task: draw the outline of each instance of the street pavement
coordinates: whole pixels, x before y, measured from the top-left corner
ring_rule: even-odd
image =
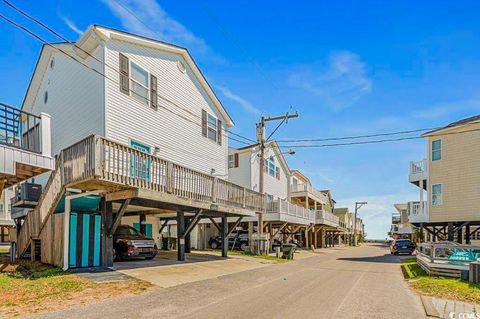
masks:
[[[425,318],[425,313],[420,298],[411,291],[403,279],[399,265],[399,258],[391,255],[386,247],[378,245],[365,245],[360,247],[334,248],[321,250],[313,257],[282,264],[278,264],[167,288],[158,288],[141,295],[110,300],[57,312],[42,315],[37,318],[187,318],[374,318]]]

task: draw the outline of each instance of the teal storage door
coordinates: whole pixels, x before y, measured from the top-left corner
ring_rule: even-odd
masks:
[[[100,266],[100,253],[101,255],[100,244],[101,214],[96,213],[88,213],[72,212],[70,215],[70,225],[69,248],[69,267],[73,268],[86,267]]]
[[[152,224],[146,223],[145,226],[145,233],[144,235],[148,237],[153,238],[152,235]],[[140,224],[138,223],[133,223],[133,228],[140,232]]]

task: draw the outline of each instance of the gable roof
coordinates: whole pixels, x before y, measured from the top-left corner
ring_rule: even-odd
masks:
[[[97,25],[91,25],[87,30],[75,43],[79,47],[88,52],[96,48],[99,41],[107,42],[110,38],[126,42],[145,46],[175,54],[181,55],[192,71],[198,81],[220,113],[225,118],[227,127],[234,127],[234,122],[203,74],[187,48],[162,41],[130,33],[109,27]],[[49,59],[49,54],[56,49],[44,45],[39,56],[22,104],[22,109],[27,105],[31,105],[37,92],[46,69],[46,65]],[[74,50],[75,54],[84,58],[87,56],[84,52]],[[73,51],[73,46],[65,42],[61,43],[55,44],[52,46],[64,45],[72,47]]]
[[[310,185],[312,185],[312,184],[309,178],[301,172],[298,170],[292,170],[292,175],[293,175],[301,179],[302,179]]]
[[[272,144],[272,149],[276,154],[276,159],[277,157],[284,168],[284,169],[289,176],[291,173],[291,171],[285,158],[278,144],[275,140],[272,140],[265,143],[266,147],[268,147]],[[256,143],[254,144],[253,144],[238,148],[231,148],[231,150],[236,151],[244,152],[248,151],[252,152],[259,148],[260,143]]]
[[[349,213],[349,209],[347,208],[334,208],[333,211],[334,214],[343,215]]]
[[[475,122],[480,122],[480,115],[477,115],[459,120],[451,123],[443,127],[429,131],[423,134],[422,133],[422,137],[426,137],[432,135],[433,133],[437,133],[444,130],[449,129],[460,126]]]

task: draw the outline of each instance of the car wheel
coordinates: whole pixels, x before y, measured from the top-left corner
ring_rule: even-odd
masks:
[[[117,254],[115,249],[113,249],[113,260],[115,261],[119,261],[120,260]]]
[[[211,249],[217,249],[218,248],[218,244],[216,242],[212,242],[211,245]]]
[[[240,250],[245,252],[248,246],[246,243],[242,243],[240,246]]]

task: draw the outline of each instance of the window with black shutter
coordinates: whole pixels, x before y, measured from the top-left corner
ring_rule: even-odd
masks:
[[[158,107],[157,79],[154,75],[150,74],[150,106],[156,110]]]
[[[125,94],[129,95],[129,60],[126,56],[121,53],[119,55],[119,61],[120,81],[120,91]]]

